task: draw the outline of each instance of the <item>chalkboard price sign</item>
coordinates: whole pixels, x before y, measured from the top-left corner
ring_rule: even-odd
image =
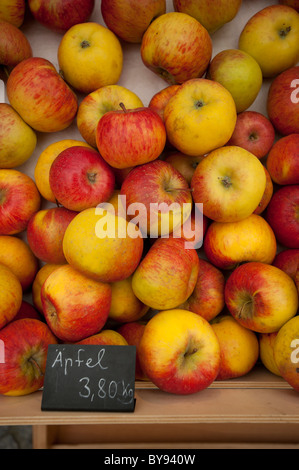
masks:
[[[81,345],[62,344],[48,346],[47,360],[41,405],[41,409],[45,411],[134,411],[135,405],[135,372],[136,346],[98,345]]]

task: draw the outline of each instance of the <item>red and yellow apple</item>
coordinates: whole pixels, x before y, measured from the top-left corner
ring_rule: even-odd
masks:
[[[124,337],[118,332],[111,329],[103,329],[98,333],[94,335],[92,335],[77,342],[74,344],[81,344],[102,345],[111,345],[124,346],[128,345],[128,344]]]
[[[136,348],[135,374],[135,380],[149,380],[142,369],[140,363],[138,350],[141,339],[145,328],[146,322],[142,321],[133,321],[127,322],[122,324],[117,330],[125,339],[130,346],[135,346]]]
[[[31,288],[33,306],[38,310],[38,312],[44,316],[41,298],[41,290],[44,283],[47,277],[56,269],[62,265],[50,264],[46,263],[39,269],[36,275],[32,284],[32,290]]]
[[[170,99],[176,92],[179,89],[180,85],[170,85],[164,88],[163,88],[154,94],[150,100],[148,106],[149,108],[158,113],[163,121],[164,123],[164,110],[166,105]]]
[[[0,65],[6,66],[10,70],[23,60],[27,59],[32,57],[32,50],[31,45],[28,39],[24,33],[16,26],[6,21],[0,20],[0,28],[1,32],[0,39]]]
[[[299,184],[299,133],[297,134],[290,134],[281,138],[275,142],[273,146],[270,150],[266,162],[267,168],[273,181],[280,185]]]
[[[19,28],[23,24],[25,15],[26,7],[25,0],[1,0],[0,9],[0,19],[8,22]]]
[[[21,306],[23,293],[21,284],[19,280],[12,270],[8,267],[3,264],[0,264],[0,280],[1,284],[0,299],[0,330],[4,327],[10,322],[11,322],[19,310]]]

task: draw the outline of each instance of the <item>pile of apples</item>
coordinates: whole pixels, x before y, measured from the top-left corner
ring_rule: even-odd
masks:
[[[152,381],[162,391],[180,395],[195,393],[208,387],[213,381],[233,379],[247,374],[259,362],[299,391],[299,300],[299,0],[275,1],[249,18],[240,35],[237,49],[226,49],[213,56],[213,36],[239,15],[241,0],[192,1],[138,0],[101,0],[99,17],[95,19],[95,0],[2,0],[0,7],[0,63],[8,101],[0,104],[0,394],[14,396],[32,393],[42,388],[49,344],[136,345],[136,380]],[[126,63],[123,51],[125,43],[139,52],[140,65],[163,84],[145,105],[136,92],[118,84]],[[35,56],[25,30],[28,18],[60,39],[57,54],[59,71],[48,58]],[[265,114],[250,109],[266,80],[269,84]],[[32,176],[22,170],[28,161],[34,168]],[[60,137],[75,126],[78,136]],[[38,142],[43,149],[34,161]],[[49,145],[43,145],[49,135],[54,137]]]

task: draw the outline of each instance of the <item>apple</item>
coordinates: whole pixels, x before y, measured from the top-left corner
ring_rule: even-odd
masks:
[[[10,268],[19,280],[24,293],[31,287],[39,268],[38,260],[33,253],[26,240],[23,239],[16,236],[8,235],[0,235],[0,263]]]
[[[259,63],[264,78],[272,78],[284,71],[295,65],[299,59],[299,50],[298,46],[299,40],[299,15],[293,8],[283,5],[271,5],[260,10],[249,19],[240,33],[238,47],[252,56]]]
[[[180,309],[174,309],[159,312],[149,320],[145,327],[138,349],[139,359],[143,370],[150,380],[162,391],[179,395],[186,395],[196,393],[206,388],[213,383],[218,374],[220,366],[220,345],[212,326],[203,318],[195,313]]]
[[[299,12],[299,1],[297,0],[279,0],[279,4],[281,4],[289,6],[293,8],[298,12]]]
[[[195,18],[212,34],[231,21],[235,18],[242,4],[242,0],[217,0],[212,2],[208,0],[202,0],[199,2],[196,0],[173,0],[173,4],[175,11],[185,13]]]
[[[158,113],[163,121],[164,123],[164,110],[166,105],[170,99],[176,92],[179,89],[180,85],[170,85],[155,93],[150,100],[148,106],[149,108]]]
[[[3,21],[3,20],[8,22],[19,28],[23,24],[25,15],[26,7],[25,0],[1,0],[0,9],[0,20]]]
[[[137,347],[136,348],[135,374],[135,379],[138,380],[145,381],[149,380],[142,369],[140,364],[139,357],[138,348],[145,328],[146,322],[142,321],[131,321],[122,324],[117,330],[125,339],[129,345]]]
[[[267,221],[272,228],[278,242],[288,248],[292,248],[299,249],[299,219],[298,215],[299,209],[299,185],[287,185],[279,188],[273,195],[267,207],[265,217]]]
[[[185,241],[185,248],[187,249],[191,248],[198,249],[202,247],[204,237],[208,227],[210,220],[202,213],[202,209],[200,204],[193,204],[190,216],[179,226],[174,229],[171,235],[176,238],[183,238]]]
[[[0,364],[0,394],[10,396],[21,396],[28,395],[38,390],[43,386],[46,364],[48,347],[52,344],[57,344],[57,339],[46,324],[39,320],[31,318],[25,318],[12,322],[0,331],[0,339],[4,344],[5,361]]]
[[[176,12],[168,12],[155,19],[149,26],[143,36],[140,50],[142,62],[147,68],[160,77],[170,85],[181,84],[190,79],[200,77],[203,75],[208,67],[212,53],[212,40],[207,30],[194,18],[184,13]]]
[[[295,133],[299,134],[299,119],[298,114],[299,92],[299,66],[295,66],[281,73],[271,82],[267,97],[267,111],[269,118],[277,132],[283,136]]]
[[[23,32],[19,28],[12,24],[6,21],[0,20],[0,28],[1,32],[0,41],[0,64],[8,67],[8,69],[12,69],[14,67],[20,62],[28,58],[32,57],[32,49],[29,41]]]
[[[204,155],[213,150],[226,144],[233,132],[235,127],[237,116],[235,103],[233,98],[229,91],[220,84],[214,81],[201,78],[186,81],[169,101],[166,106],[164,112],[165,125],[168,139],[171,144],[179,151],[185,154],[193,156]]]
[[[63,139],[58,141],[53,142],[46,147],[40,154],[36,162],[34,170],[34,177],[36,185],[40,193],[44,199],[52,203],[56,203],[56,199],[51,189],[49,181],[49,175],[52,164],[58,155],[64,150],[70,147],[78,146],[82,146],[88,148],[93,148],[85,142],[79,140],[73,139]]]
[[[96,128],[100,119],[106,112],[119,109],[119,104],[122,102],[127,109],[131,109],[143,107],[143,103],[139,97],[132,91],[120,85],[108,85],[100,88],[89,94],[83,98],[79,106],[77,116],[77,126],[80,133],[87,143],[91,145],[92,147],[97,148],[96,141]]]
[[[115,282],[111,283],[111,289],[112,293],[110,310],[109,315],[109,319],[119,323],[135,322],[142,318],[149,311],[149,307],[141,302],[136,296],[132,288],[132,275],[127,278],[120,281]]]
[[[28,6],[35,20],[37,21],[50,30],[60,33],[64,33],[71,27],[76,24],[88,21],[94,9],[95,0],[53,0],[50,2],[47,0],[28,0]]]
[[[0,139],[1,143],[0,154],[0,168],[4,169],[7,168],[15,168],[26,162],[31,156],[36,148],[37,140],[36,133],[28,126],[11,105],[4,103],[0,103]]]
[[[41,266],[36,275],[32,284],[32,290],[31,288],[33,306],[37,309],[38,312],[44,316],[41,298],[41,289],[47,277],[56,269],[63,265],[59,265],[47,263]]]
[[[239,263],[251,261],[257,261],[271,264],[275,257],[277,249],[276,239],[273,231],[271,227],[264,217],[256,214],[252,214],[247,218],[241,221],[224,223],[220,222],[212,222],[209,226],[205,235],[203,244],[204,252],[207,258],[212,264],[220,269],[231,270],[235,268]]]
[[[260,92],[263,81],[263,77],[261,69],[259,65],[255,59],[244,51],[237,49],[225,49],[216,54],[211,61],[207,73],[207,78],[216,81],[224,86],[231,94],[235,102],[237,113],[245,112],[254,102]]]
[[[88,94],[104,86],[116,84],[119,80],[123,69],[123,51],[119,40],[114,33],[104,26],[95,22],[85,22],[73,26],[65,32],[60,42],[58,49],[58,59],[59,67],[66,82],[78,91],[84,94]]]
[[[299,303],[298,300],[298,293],[294,281],[285,272],[274,266],[269,264],[258,262],[248,262],[235,268],[226,281],[225,288],[225,303],[232,316],[243,326],[258,333],[271,333],[277,331],[290,319],[296,315]]]
[[[212,151],[200,162],[195,170],[191,183],[192,192],[194,203],[203,203],[203,213],[209,218],[218,222],[237,222],[246,218],[251,215],[259,203],[264,193],[266,185],[266,178],[264,168],[259,159],[243,148],[236,146],[224,146]]]
[[[93,279],[104,282],[115,282],[129,277],[136,269],[140,261],[143,251],[144,242],[141,234],[136,225],[122,217],[112,213],[102,207],[97,207],[96,209],[92,208],[79,212],[66,229],[63,240],[63,249],[66,260],[72,266],[87,276]]]
[[[41,132],[58,132],[70,126],[74,119],[76,114],[78,105],[76,96],[58,73],[53,64],[46,59],[38,57],[33,57],[24,60],[14,67],[7,81],[7,93],[8,99],[12,107],[18,112],[25,122],[35,130]]]
[[[104,326],[108,317],[111,301],[111,288],[109,284],[95,281],[85,276],[67,264],[65,264],[54,270],[46,279],[41,290],[41,298],[44,315],[48,325],[55,336],[65,342],[76,342],[99,332]]]
[[[298,370],[298,349],[299,327],[299,316],[297,315],[285,323],[280,329],[277,334],[274,345],[274,359],[281,376],[292,386],[294,390],[299,391]]]
[[[273,195],[274,189],[273,183],[270,175],[266,167],[264,165],[263,167],[265,172],[266,178],[266,185],[264,193],[258,205],[254,211],[253,213],[259,215],[260,215],[264,212],[270,201]]]
[[[224,380],[228,380],[244,376],[252,370],[256,364],[259,358],[259,342],[257,336],[254,332],[243,326],[234,318],[228,314],[219,315],[211,321],[211,325],[216,335],[220,345],[220,369],[216,379],[220,381]]]
[[[114,168],[121,169],[128,168],[150,162],[157,159],[161,154],[164,149],[166,141],[166,132],[164,124],[159,115],[148,107],[144,107],[132,109],[128,109],[121,103],[119,110],[110,111],[103,115],[99,121],[96,130],[96,138],[97,148],[106,162]]]
[[[103,329],[103,330],[96,334],[83,339],[82,340],[75,343],[76,344],[83,344],[104,345],[113,345],[124,346],[128,345],[127,341],[125,339],[119,332],[109,329]]]
[[[234,131],[227,145],[235,145],[243,148],[255,155],[257,158],[261,159],[266,156],[274,144],[275,138],[275,130],[270,120],[260,112],[250,110],[241,112],[237,115],[237,119]]]
[[[35,307],[28,302],[24,300],[23,299],[20,308],[17,313],[14,317],[12,321],[21,320],[19,319],[27,318],[31,318],[36,319],[42,321],[44,321],[43,317],[40,314],[35,308]]]
[[[91,207],[95,207],[99,204],[108,200],[111,196],[113,192],[115,184],[115,177],[112,169],[95,149],[91,149],[80,146],[74,146],[64,150],[56,157],[51,166],[49,174],[49,181],[50,187],[58,203],[70,210],[78,212]]]
[[[280,372],[275,361],[274,354],[274,346],[278,331],[270,333],[261,333],[258,335],[259,343],[259,356],[262,363],[266,368],[268,370],[272,373],[278,376],[281,376]]]
[[[169,153],[164,160],[172,165],[176,170],[180,172],[190,186],[194,172],[196,168],[199,163],[205,156],[194,156],[186,155],[182,153],[177,151],[172,151],[174,152]]]
[[[63,237],[66,229],[71,220],[76,216],[77,212],[68,210],[64,207],[52,207],[54,208],[43,209],[36,212],[30,219],[27,226],[27,239],[29,246],[36,257],[41,261],[51,264],[62,264],[66,263],[62,247]]]
[[[299,249],[284,249],[278,253],[277,254],[274,259],[272,264],[278,268],[279,268],[285,272],[295,281],[297,272],[299,271]]]
[[[199,262],[198,255],[195,249],[185,249],[185,243],[183,239],[170,237],[171,238],[158,238],[152,245],[139,264],[133,275],[132,282],[133,291],[140,301],[152,308],[158,310],[165,310],[175,308],[183,303],[189,298],[195,287],[199,271]]]
[[[21,306],[23,293],[21,283],[17,277],[10,268],[0,263],[0,279],[1,283],[0,300],[0,330],[8,324],[15,316],[19,310]]]
[[[199,271],[197,281],[194,289],[190,297],[179,307],[191,311],[201,316],[210,322],[212,320],[221,313],[225,306],[224,299],[224,294],[225,278],[223,273],[209,262],[204,259],[199,258]]]
[[[14,169],[0,169],[0,235],[14,235],[23,232],[27,227],[30,217],[40,208],[41,202],[41,198],[34,181],[31,177],[24,173]]]
[[[152,237],[162,236],[166,236],[173,232],[173,230],[182,225],[191,214],[192,206],[192,198],[189,186],[187,182],[179,172],[169,163],[162,160],[157,160],[132,169],[125,179],[121,187],[121,195],[125,197],[126,211],[131,220],[139,223],[139,228],[144,235],[148,234]]]
[[[112,31],[121,39],[130,43],[141,43],[143,35],[153,20],[166,12],[166,0],[144,0],[141,2],[138,0],[101,0],[101,12],[106,25]]]
[[[284,185],[299,184],[299,133],[297,134],[290,134],[281,138],[275,142],[268,155],[266,165],[273,181],[280,185]]]

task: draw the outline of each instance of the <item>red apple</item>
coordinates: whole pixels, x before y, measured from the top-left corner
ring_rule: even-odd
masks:
[[[285,272],[295,281],[297,273],[299,270],[299,249],[284,249],[284,250],[278,253],[273,261],[273,265],[279,268]]]
[[[35,307],[28,302],[24,300],[23,299],[20,308],[17,313],[13,319],[13,321],[19,320],[25,318],[29,318],[36,319],[42,321],[43,321],[43,317],[40,314],[35,308]]]
[[[29,9],[36,20],[49,29],[60,33],[64,33],[72,26],[79,23],[84,23],[88,21],[94,9],[95,0],[50,0],[52,1],[44,0],[28,0]]]
[[[64,255],[62,246],[63,238],[66,229],[71,220],[76,216],[77,212],[69,210],[63,207],[53,207],[55,208],[44,209],[37,212],[30,218],[27,228],[27,240],[30,247],[35,256],[40,260],[46,263],[55,264],[63,264],[67,262]]]
[[[67,209],[78,212],[88,208],[95,207],[99,204],[109,200],[113,192],[115,184],[115,177],[112,168],[107,164],[96,150],[90,148],[79,146],[74,146],[64,150],[56,157],[51,166],[49,174],[49,183],[52,191],[57,201]]]
[[[132,346],[136,346],[136,353],[135,374],[135,380],[148,380],[140,364],[138,350],[139,345],[145,328],[146,322],[140,321],[134,321],[132,322],[128,322],[121,325],[117,330],[126,340],[128,344]]]
[[[272,228],[278,242],[288,248],[299,248],[299,185],[286,185],[278,189],[273,195],[268,205],[265,218]]]
[[[25,230],[32,215],[39,210],[41,202],[41,198],[34,181],[26,174],[14,169],[0,169],[0,235],[11,235],[19,233]]]
[[[0,20],[0,28],[1,32],[0,39],[0,64],[12,68],[17,65],[21,61],[32,57],[32,49],[29,41],[23,32],[18,28],[12,24],[8,22]]]
[[[25,318],[12,322],[0,331],[0,342],[3,342],[4,348],[5,361],[0,363],[0,392],[2,395],[15,396],[27,395],[36,391],[43,386],[47,355],[48,346],[52,344],[57,344],[57,339],[46,324],[39,320],[31,318]]]
[[[299,133],[297,134],[290,134],[279,139],[272,147],[268,155],[266,165],[273,181],[280,185],[284,185],[299,184]]]
[[[164,111],[165,107],[168,102],[174,95],[178,89],[179,89],[180,85],[169,85],[156,93],[153,95],[148,105],[148,107],[158,113],[163,121],[164,121]]]
[[[153,20],[166,12],[166,0],[143,0],[141,3],[140,0],[101,0],[101,10],[103,18],[108,28],[116,34],[120,38],[125,41],[132,43],[140,43],[144,33]]]
[[[102,116],[98,123],[96,131],[96,141],[99,152],[109,165],[115,168],[122,169],[150,162],[158,158],[164,149],[166,141],[166,132],[164,124],[162,120],[158,114],[149,108],[144,107],[133,109],[129,109],[115,110],[108,112]]]
[[[273,80],[268,91],[267,102],[267,112],[269,118],[277,132],[283,135],[287,135],[295,133],[299,134],[299,115],[298,111],[299,95],[299,66],[295,66],[290,68],[279,75]]]
[[[24,60],[13,69],[7,81],[7,94],[9,101],[12,106],[20,115],[27,124],[37,131],[42,132],[56,132],[66,128],[74,121],[78,106],[77,97],[59,74],[52,63],[43,58],[36,57],[32,57]]]
[[[121,189],[121,194],[125,199],[127,214],[131,220],[138,221],[140,230],[145,234],[155,237],[162,235],[169,235],[177,227],[181,226],[191,213],[192,205],[192,199],[190,190],[188,184],[181,174],[170,164],[161,160],[157,160],[146,164],[138,166],[130,171],[123,183]]]
[[[252,153],[260,159],[266,156],[274,143],[275,135],[275,131],[273,126],[269,119],[261,113],[254,111],[243,111],[237,115],[237,122],[233,133],[227,145],[233,145],[241,147]]]

